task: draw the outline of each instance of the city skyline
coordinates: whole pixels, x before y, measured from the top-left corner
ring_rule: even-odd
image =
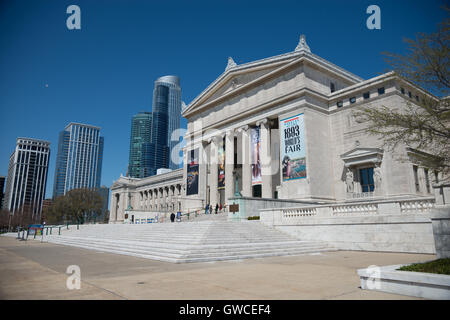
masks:
[[[239,64],[264,57],[294,50],[292,43],[297,41],[299,34],[303,33],[321,56],[345,67],[350,67],[358,75],[366,79],[385,69],[386,65],[380,52],[385,51],[404,53],[407,47],[402,41],[403,36],[412,38],[416,32],[432,32],[445,13],[439,8],[443,1],[425,3],[414,1],[394,3],[379,0],[382,16],[381,30],[368,30],[365,25],[367,1],[350,1],[345,6],[331,2],[320,4],[285,1],[276,5],[266,1],[258,2],[258,14],[254,14],[255,3],[220,3],[212,4],[205,2],[180,3],[176,5],[136,1],[134,6],[127,6],[126,2],[118,1],[113,3],[78,1],[82,14],[81,30],[69,31],[65,25],[67,3],[2,3],[0,13],[0,44],[4,49],[0,54],[0,102],[2,119],[9,119],[2,124],[0,148],[0,176],[6,176],[9,158],[17,137],[26,136],[50,141],[53,146],[57,145],[59,128],[69,122],[89,123],[102,127],[103,134],[111,143],[105,147],[105,158],[101,184],[108,186],[127,169],[130,131],[130,118],[139,111],[151,109],[152,80],[163,74],[178,74],[183,80],[183,99],[189,104],[209,82],[223,72],[229,55]],[[57,151],[53,148],[50,160],[46,199],[52,194]],[[157,13],[169,11],[173,13],[167,24]],[[322,22],[322,30],[317,30],[317,18]],[[163,49],[154,51],[156,42]],[[364,43],[355,51],[356,43]],[[230,12],[229,7],[240,8]],[[309,12],[321,13],[312,16]],[[185,119],[180,126],[185,128]],[[150,12],[153,19],[147,19]]]

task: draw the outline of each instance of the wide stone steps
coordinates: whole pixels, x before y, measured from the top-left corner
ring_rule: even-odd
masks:
[[[267,246],[263,247],[246,247],[215,249],[211,249],[204,251],[193,252],[186,247],[186,250],[178,249],[177,250],[164,248],[143,248],[139,246],[96,242],[85,242],[77,240],[71,241],[53,241],[56,243],[104,252],[109,252],[114,253],[125,254],[157,260],[177,263],[190,262],[199,262],[223,260],[240,259],[273,256],[291,255],[327,251],[331,249],[321,244],[305,244],[300,246],[296,245],[292,246],[282,247]]]
[[[44,235],[44,241],[52,243],[71,246],[104,252],[121,254],[175,263],[216,261],[302,254],[335,250],[324,242],[302,241],[277,230],[266,227],[258,221],[245,221],[239,222],[216,219],[218,220],[196,221],[188,223],[162,223],[135,225],[81,225],[79,231],[75,228],[63,231],[61,235]]]

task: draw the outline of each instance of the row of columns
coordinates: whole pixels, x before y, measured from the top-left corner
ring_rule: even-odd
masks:
[[[241,194],[245,197],[252,197],[252,152],[251,135],[250,131],[253,127],[246,125],[239,128],[228,130],[220,136],[210,138],[208,141],[210,148],[208,163],[211,164],[208,184],[210,188],[210,204],[214,206],[219,202],[218,185],[218,151],[223,138],[225,141],[225,202],[234,195],[235,182],[233,173],[234,169],[234,138],[238,137],[238,163],[242,163],[242,175],[240,178],[242,182]],[[263,119],[255,123],[260,129],[260,157],[262,181],[262,198],[272,198],[271,150],[270,128],[268,119]]]
[[[139,210],[160,211],[177,211],[182,208],[177,208],[178,202],[181,197],[182,188],[181,184],[178,184],[141,191],[139,193]]]

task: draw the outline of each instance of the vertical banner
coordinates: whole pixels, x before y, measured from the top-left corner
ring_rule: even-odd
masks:
[[[199,149],[197,148],[189,151],[187,162],[187,176],[186,191],[186,195],[189,195],[198,194],[199,168]]]
[[[304,114],[302,113],[295,116],[280,120],[281,160],[282,158],[282,169],[283,181],[303,178],[307,178],[306,167],[305,136],[304,135]]]
[[[225,187],[225,155],[224,144],[222,140],[222,142],[218,148],[218,189],[224,189]]]
[[[261,128],[257,127],[256,128],[252,128],[250,133],[251,135],[251,149],[252,171],[252,185],[262,184],[261,165],[260,156],[261,152],[260,139],[260,129]]]

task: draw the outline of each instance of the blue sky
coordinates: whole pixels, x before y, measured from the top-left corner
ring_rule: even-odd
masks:
[[[381,52],[406,53],[406,46],[401,40],[418,32],[433,32],[446,15],[440,8],[445,2],[441,0],[420,1],[408,0],[386,1],[347,0],[339,1],[265,1],[209,1],[67,0],[1,0],[0,8],[0,175],[7,175],[9,157],[19,136],[49,140],[51,144],[51,158],[47,186],[47,196],[51,198],[59,132],[70,122],[80,122],[100,126],[105,140],[102,183],[107,186],[127,171],[131,116],[142,110],[151,111],[153,83],[160,76],[174,74],[181,78],[182,98],[187,104],[224,71],[228,56],[232,56],[238,64],[293,51],[301,34],[305,34],[312,52],[366,79],[387,71]],[[367,30],[366,25],[366,7],[376,3],[381,9],[381,30]],[[68,30],[66,26],[66,7],[76,3],[81,9],[81,30]]]

